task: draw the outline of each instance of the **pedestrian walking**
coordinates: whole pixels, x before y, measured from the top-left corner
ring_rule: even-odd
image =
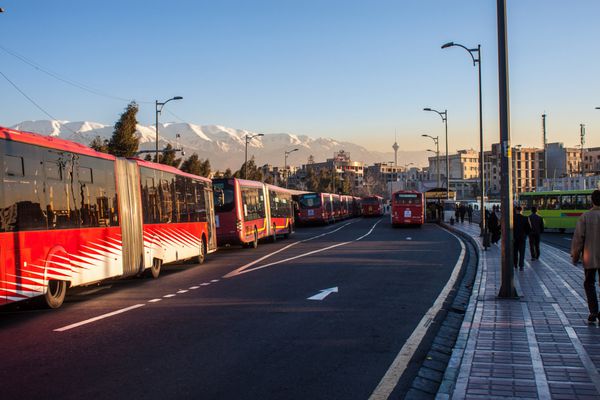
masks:
[[[466,208],[464,204],[461,204],[459,207],[459,211],[461,223],[464,223],[464,221],[466,213]]]
[[[523,270],[524,264],[526,241],[527,237],[530,232],[529,220],[521,214],[522,210],[522,207],[517,205],[514,209],[513,230],[513,239],[514,261],[514,269],[518,266],[520,270]]]
[[[531,259],[532,261],[539,259],[540,253],[540,243],[541,235],[544,230],[544,224],[543,220],[537,213],[537,207],[533,206],[531,209],[531,213],[528,218],[531,231],[529,235],[529,240]]]
[[[584,285],[589,311],[588,323],[595,323],[598,318],[598,300],[595,286],[596,276],[600,268],[600,190],[595,190],[592,194],[592,203],[593,207],[579,218],[572,240],[571,255],[574,266],[582,259],[585,276]]]
[[[469,204],[467,208],[467,212],[468,220],[469,223],[472,223],[473,215],[473,208],[472,204]]]
[[[486,210],[487,222],[487,226],[491,234],[491,242],[495,244],[500,240],[501,234],[501,227],[497,216],[495,210],[494,206],[491,211]]]
[[[457,224],[460,220],[460,208],[458,203],[456,204],[455,205],[455,218]]]

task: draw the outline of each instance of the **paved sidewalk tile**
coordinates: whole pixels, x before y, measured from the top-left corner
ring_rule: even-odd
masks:
[[[500,249],[497,244],[485,251],[480,247],[479,280],[478,290],[471,297],[471,305],[474,309],[473,320],[464,322],[460,333],[468,336],[460,362],[459,372],[452,396],[456,399],[508,398],[557,399],[600,399],[600,326],[587,324],[587,304],[583,287],[583,271],[581,266],[573,266],[567,253],[542,243],[540,260],[527,262],[524,271],[515,270],[515,286],[520,297],[517,301],[497,298],[501,282],[501,270]],[[454,227],[472,236],[479,242],[479,226],[457,223]]]

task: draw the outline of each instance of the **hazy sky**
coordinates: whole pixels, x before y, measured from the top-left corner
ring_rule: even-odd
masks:
[[[422,111],[423,106],[449,111],[449,149],[478,148],[477,68],[462,48],[439,49],[444,42],[453,41],[472,48],[482,44],[484,127],[486,147],[498,140],[498,94],[496,0],[400,0],[388,1],[310,0],[180,1],[126,0],[82,1],[0,0],[0,47],[0,119],[0,125],[10,126],[24,120],[49,119],[7,81],[5,76],[56,119],[114,124],[130,99],[140,102],[139,122],[154,124],[154,101],[182,95],[185,99],[167,104],[160,120],[221,125],[267,133],[285,132],[349,140],[373,150],[390,151],[396,129],[401,150],[423,150],[433,145],[420,134],[443,135],[443,125],[438,115]],[[600,0],[508,0],[512,143],[542,146],[541,114],[547,112],[548,139],[573,146],[579,143],[579,127],[582,122],[587,126],[586,146],[600,146],[600,77]],[[99,96],[57,80],[43,70],[107,95]],[[18,56],[36,64],[39,69],[22,62]]]

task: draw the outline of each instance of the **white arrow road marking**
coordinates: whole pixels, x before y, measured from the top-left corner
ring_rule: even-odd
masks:
[[[328,296],[333,293],[338,293],[338,287],[331,287],[333,288],[324,289],[320,291],[321,292],[317,294],[306,299],[309,300],[316,300],[321,301],[325,299]]]
[[[406,237],[406,241],[407,240],[411,241],[412,239],[412,237]]]

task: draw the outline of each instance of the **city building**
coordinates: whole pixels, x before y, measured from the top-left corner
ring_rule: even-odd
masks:
[[[581,174],[581,149],[564,147],[563,143],[550,143],[546,146],[548,169],[547,178],[558,178],[568,176],[573,176]]]

